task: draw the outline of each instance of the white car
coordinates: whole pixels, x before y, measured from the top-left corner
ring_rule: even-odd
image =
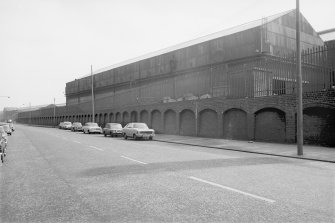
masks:
[[[153,129],[149,129],[146,123],[128,123],[123,129],[123,135],[126,140],[129,137],[136,139],[143,138],[147,139],[152,140],[155,135],[155,131]]]
[[[72,124],[71,122],[65,121],[67,122],[63,122],[62,129],[69,130],[71,130]]]
[[[97,123],[89,122],[87,123],[85,123],[85,124],[82,128],[83,133],[87,133],[91,134],[92,133],[96,133],[101,134],[102,132],[102,128],[98,126],[98,124]]]

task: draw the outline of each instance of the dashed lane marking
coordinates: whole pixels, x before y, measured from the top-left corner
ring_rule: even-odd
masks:
[[[229,187],[212,182],[198,178],[191,176],[188,178],[190,179],[201,182],[214,186],[224,189],[232,191],[238,193],[257,199],[265,201],[270,203],[274,203],[275,201],[271,199],[266,198],[256,195],[246,192]]]
[[[89,146],[89,147],[100,151],[105,151],[103,149],[93,146]]]
[[[142,162],[131,158],[125,156],[121,156],[121,157],[135,162],[146,165],[147,164],[149,163]]]

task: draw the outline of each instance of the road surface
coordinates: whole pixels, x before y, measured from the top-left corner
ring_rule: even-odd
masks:
[[[0,190],[1,195],[0,206],[0,222],[335,222],[335,164],[293,159],[173,144],[154,141],[130,140],[78,133],[57,129],[17,125],[14,134],[9,137],[8,155],[5,163],[0,166]]]

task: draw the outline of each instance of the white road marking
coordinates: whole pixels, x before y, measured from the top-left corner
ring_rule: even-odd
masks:
[[[146,165],[144,164],[148,164],[131,158],[124,156],[120,156],[123,158],[136,162]]]
[[[105,151],[103,149],[93,146],[89,146],[89,147],[100,151]]]
[[[73,140],[73,142],[81,144],[81,142]]]
[[[191,176],[189,178],[193,180],[194,180],[205,183],[224,189],[225,189],[242,194],[248,196],[265,201],[270,203],[274,203],[275,201],[271,199],[265,198],[260,196],[245,192],[232,188],[215,183]]]

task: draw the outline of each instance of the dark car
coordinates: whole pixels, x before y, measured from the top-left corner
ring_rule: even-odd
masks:
[[[121,136],[123,135],[122,126],[121,124],[117,123],[106,123],[105,127],[103,128],[103,132],[104,136],[110,135],[112,137],[117,136]]]
[[[72,124],[71,131],[77,132],[75,131],[83,131],[82,126],[83,125],[79,122],[75,122]]]

